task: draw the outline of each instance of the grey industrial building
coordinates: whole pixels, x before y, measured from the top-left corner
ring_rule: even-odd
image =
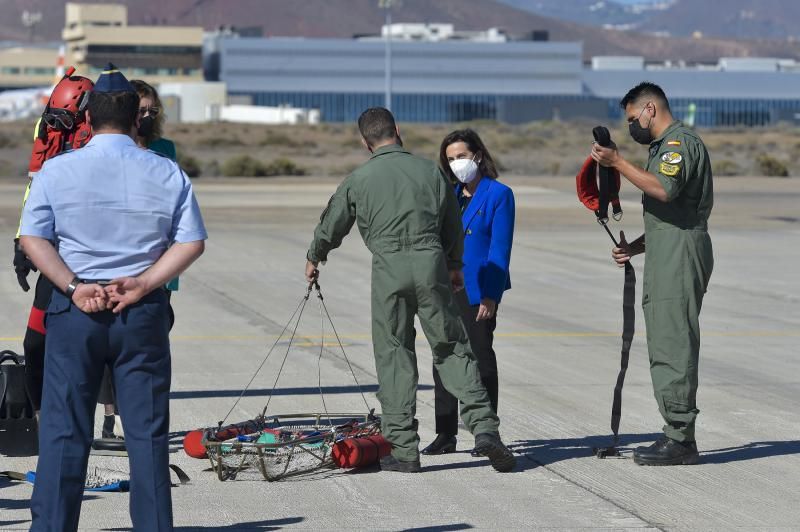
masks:
[[[695,123],[699,126],[767,125],[781,120],[795,120],[800,112],[800,73],[781,71],[732,71],[697,68],[652,68],[598,69],[583,65],[583,45],[578,42],[550,42],[516,41],[497,43],[482,43],[465,41],[423,42],[392,42],[392,109],[401,122],[456,122],[487,118],[515,124],[540,119],[587,117],[612,120],[619,117],[618,100],[631,86],[646,79],[662,85],[670,97],[677,117],[683,116],[691,103],[696,107]],[[365,107],[384,105],[385,42],[379,40],[278,38],[227,38],[218,42],[218,79],[227,83],[229,94],[257,105],[285,105],[320,109],[324,122],[353,121]]]

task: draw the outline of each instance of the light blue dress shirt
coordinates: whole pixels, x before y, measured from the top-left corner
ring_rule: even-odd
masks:
[[[129,136],[118,134],[99,134],[81,149],[65,153],[47,161],[33,179],[29,196],[23,211],[20,235],[44,238],[54,242],[63,261],[78,276],[85,279],[112,279],[118,277],[139,275],[157,261],[171,244],[205,240],[207,234],[190,181],[175,162],[137,146]]]

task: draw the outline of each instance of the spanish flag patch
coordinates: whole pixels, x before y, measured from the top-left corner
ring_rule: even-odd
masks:
[[[672,146],[681,146],[681,142],[677,140],[672,140],[667,142],[667,145]]]

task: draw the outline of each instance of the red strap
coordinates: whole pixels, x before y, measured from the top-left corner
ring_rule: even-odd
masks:
[[[45,311],[43,310],[32,307],[29,317],[28,324],[28,328],[41,334],[45,336],[46,332],[44,323]]]
[[[595,169],[597,163],[589,156],[582,166],[579,172],[576,176],[576,186],[578,198],[586,207],[594,212],[599,211],[599,193]],[[618,195],[621,183],[620,175],[617,170],[612,170],[612,188],[610,192],[610,200],[613,205],[619,207],[619,199]]]

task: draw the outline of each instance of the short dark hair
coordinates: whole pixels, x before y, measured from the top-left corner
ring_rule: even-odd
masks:
[[[91,125],[93,129],[111,129],[121,131],[126,133],[130,131],[134,124],[138,112],[139,96],[136,92],[91,92],[89,97],[88,108],[91,118]]]
[[[388,109],[381,107],[374,107],[366,110],[361,114],[358,120],[358,126],[360,133],[369,146],[373,146],[381,141],[397,138],[397,130],[395,120],[392,114]]]
[[[498,175],[496,165],[491,155],[478,134],[473,130],[468,128],[453,131],[444,138],[440,147],[439,161],[442,170],[451,180],[455,182],[456,178],[451,169],[447,158],[446,151],[447,147],[456,142],[464,142],[469,150],[474,154],[481,153],[481,160],[479,164],[479,170],[482,176],[487,176],[493,179],[497,179]]]
[[[622,109],[626,109],[628,105],[635,103],[645,98],[657,100],[668,110],[670,109],[669,102],[665,93],[661,87],[654,83],[645,81],[639,84],[633,88],[624,96],[620,102],[620,106]]]

